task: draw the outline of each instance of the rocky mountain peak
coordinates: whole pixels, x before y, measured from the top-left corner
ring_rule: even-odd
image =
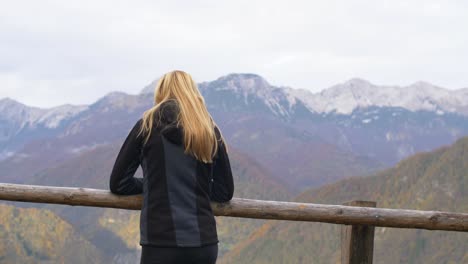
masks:
[[[273,88],[264,78],[259,75],[255,74],[247,73],[233,73],[220,77],[213,81],[209,85],[211,89],[222,90],[230,90],[244,94],[255,94],[268,92],[272,90]],[[204,87],[207,83],[205,82],[200,86]]]

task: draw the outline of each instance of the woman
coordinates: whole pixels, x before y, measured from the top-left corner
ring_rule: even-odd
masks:
[[[140,244],[142,248],[141,263],[215,263],[218,255],[218,241],[216,223],[209,201],[226,202],[232,199],[234,191],[233,179],[226,145],[219,129],[207,110],[204,100],[191,76],[183,71],[173,71],[163,75],[155,87],[154,106],[146,111],[136,123],[125,140],[116,159],[110,178],[110,189],[112,193],[123,195],[143,194],[143,202],[140,217]],[[143,178],[135,178],[134,175],[140,163],[143,171]]]

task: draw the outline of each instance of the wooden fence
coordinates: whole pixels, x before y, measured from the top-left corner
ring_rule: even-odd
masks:
[[[216,216],[222,216],[263,219],[320,222],[344,225],[341,232],[342,248],[341,252],[342,264],[372,263],[373,254],[374,226],[385,227],[436,230],[468,232],[468,214],[448,212],[376,208],[376,203],[371,201],[354,201],[339,205],[331,205],[307,203],[259,200],[239,198],[234,198],[230,201],[225,203],[212,202],[211,205]],[[130,195],[122,196],[113,194],[107,190],[84,188],[60,187],[0,183],[0,200],[41,203],[61,204],[75,206],[103,207],[136,210],[141,210],[142,195]]]

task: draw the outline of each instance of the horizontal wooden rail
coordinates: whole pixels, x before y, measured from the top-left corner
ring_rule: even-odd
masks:
[[[348,206],[291,202],[269,201],[239,198],[234,198],[230,201],[225,203],[212,202],[211,204],[215,215],[222,216],[263,219],[320,222],[351,225],[365,225],[385,227],[456,231],[468,232],[468,214],[436,211],[427,211]],[[76,206],[85,206],[115,208],[135,210],[141,210],[142,199],[141,195],[122,196],[113,194],[107,190],[84,188],[58,187],[0,183],[0,200],[40,203],[62,204]]]

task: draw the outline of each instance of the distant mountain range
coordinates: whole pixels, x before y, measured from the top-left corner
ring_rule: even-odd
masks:
[[[355,110],[359,108],[376,107],[400,107],[412,111],[431,111],[441,115],[445,113],[455,113],[468,115],[468,89],[448,90],[431,84],[426,82],[417,82],[407,86],[379,86],[362,79],[355,78],[336,85],[324,90],[319,93],[313,94],[305,90],[290,89],[291,92],[297,96],[302,98],[310,110],[320,113],[328,113],[335,112],[341,114],[350,114]]]
[[[393,165],[400,160],[419,151],[427,151],[442,145],[451,143],[461,136],[468,134],[468,116],[466,112],[468,89],[451,91],[421,82],[405,87],[376,86],[360,79],[353,79],[315,94],[304,90],[272,86],[263,77],[253,74],[229,74],[213,81],[199,83],[199,87],[211,112],[231,145],[255,159],[263,166],[269,169],[277,180],[285,182],[291,190],[302,190],[310,186],[316,186],[350,176],[368,174],[377,169]],[[44,168],[81,152],[122,138],[137,118],[154,103],[151,94],[154,90],[155,81],[135,96],[119,92],[112,92],[90,105],[64,105],[49,109],[29,107],[7,98],[0,100],[0,159],[10,160],[0,164],[0,168],[11,161],[19,161],[36,155],[47,156],[48,160],[30,164]]]
[[[468,118],[463,106],[466,90],[445,91],[456,99],[441,100],[430,88],[425,90],[438,106],[434,108],[413,108],[395,105],[379,105],[375,91],[368,95],[373,104],[365,105],[362,98],[354,101],[355,106],[351,112],[331,107],[310,103],[323,93],[345,87],[341,94],[323,96],[330,99],[330,104],[337,102],[350,90],[355,91],[390,90],[405,89],[374,86],[362,80],[354,79],[316,94],[286,87],[275,87],[256,74],[229,74],[213,81],[200,83],[199,87],[211,113],[228,141],[236,185],[235,196],[254,199],[287,200],[304,191],[351,176],[369,175],[380,169],[395,165],[402,159],[421,151],[427,151],[453,142],[468,133]],[[140,115],[153,105],[154,82],[136,95],[113,91],[90,105],[64,105],[48,109],[30,107],[8,98],[0,99],[0,181],[5,182],[98,188],[106,189],[111,167],[124,138]],[[24,203],[13,203],[18,207],[35,207],[48,209],[59,225],[70,223],[67,233],[80,241],[80,247],[106,262],[109,258],[114,263],[130,263],[138,254],[138,213],[114,209],[86,208]],[[217,217],[220,237],[223,242],[220,249],[220,256],[248,240],[252,240],[266,230],[262,220]],[[56,248],[36,248],[34,253],[52,261],[60,260],[50,254]],[[18,213],[5,207],[4,219],[13,219]],[[29,261],[28,249],[23,249],[20,260]],[[48,216],[36,215],[36,222],[48,221]],[[23,245],[27,239],[18,236],[14,243]],[[458,100],[460,104],[447,110],[448,105]],[[69,255],[66,263],[81,256]],[[26,224],[16,226],[15,233]],[[420,83],[411,86],[414,90]]]
[[[246,104],[252,104],[257,100],[262,102],[272,112],[281,116],[289,116],[294,115],[295,110],[305,107],[312,113],[324,113],[351,114],[355,109],[371,107],[393,107],[402,108],[412,111],[434,111],[441,115],[447,112],[468,115],[468,89],[450,90],[420,81],[407,86],[390,86],[376,85],[359,78],[354,78],[316,93],[303,89],[296,89],[289,87],[276,87],[271,85],[261,76],[254,74],[230,74],[209,82],[203,82],[199,84],[200,88],[221,91],[230,91],[240,96]],[[153,93],[156,82],[144,88],[140,93]]]

